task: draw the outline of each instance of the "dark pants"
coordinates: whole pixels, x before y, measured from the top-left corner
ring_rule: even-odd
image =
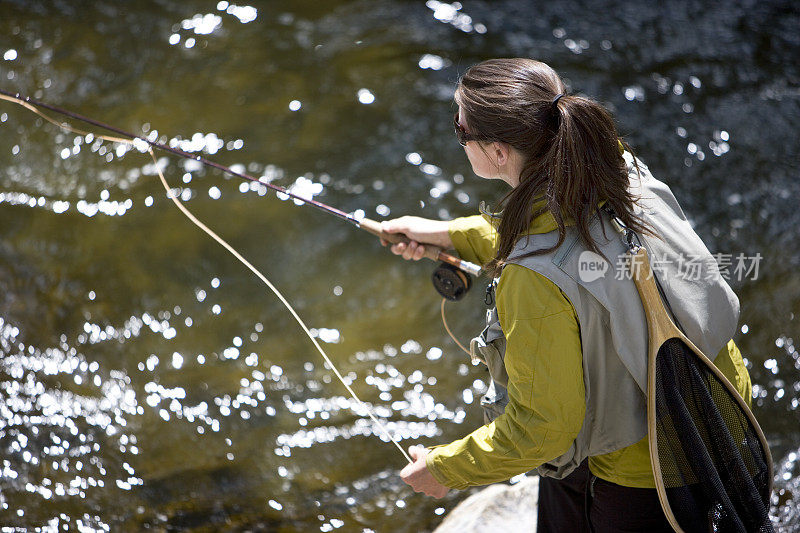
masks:
[[[590,473],[585,460],[579,468],[562,480],[541,477],[539,487],[538,520],[538,533],[589,533],[640,532],[669,533],[673,531],[663,513],[655,489],[648,489],[625,487],[597,478]]]

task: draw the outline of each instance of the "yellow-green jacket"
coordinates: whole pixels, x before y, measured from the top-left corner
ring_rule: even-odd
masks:
[[[500,323],[506,338],[505,365],[509,377],[508,390],[509,402],[503,415],[458,441],[433,448],[427,459],[427,467],[441,483],[452,488],[462,488],[506,480],[515,475],[529,471],[561,455],[569,448],[582,426],[585,412],[585,393],[582,368],[582,353],[578,318],[570,301],[552,281],[534,271],[515,264],[507,264],[503,270],[496,289],[496,302]],[[624,486],[655,487],[646,438],[639,442],[611,453],[589,457],[589,469],[598,477]],[[496,230],[483,215],[455,219],[450,225],[450,236],[459,255],[466,260],[483,264],[493,257],[496,243]],[[715,363],[749,403],[751,394],[750,379],[738,349],[732,340],[718,353]],[[548,233],[557,227],[551,213],[545,213],[534,220],[529,229],[530,234]]]

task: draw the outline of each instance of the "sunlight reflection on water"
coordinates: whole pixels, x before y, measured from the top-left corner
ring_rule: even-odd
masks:
[[[432,218],[475,213],[476,202],[499,197],[491,184],[475,180],[452,134],[453,86],[465,67],[488,55],[537,56],[560,67],[573,93],[586,92],[605,100],[646,160],[662,171],[712,248],[776,248],[766,282],[736,288],[743,301],[742,344],[755,385],[754,402],[776,452],[776,517],[786,532],[797,528],[798,482],[796,441],[800,367],[794,340],[795,279],[797,210],[781,203],[800,194],[787,161],[798,160],[786,126],[796,122],[791,15],[774,16],[767,1],[734,22],[738,8],[704,9],[690,21],[674,21],[653,7],[616,5],[608,21],[564,4],[541,5],[535,14],[519,1],[482,6],[432,0],[422,4],[400,2],[295,4],[269,10],[227,2],[157,3],[146,10],[102,1],[88,13],[66,3],[4,3],[0,9],[0,78],[5,86],[137,130],[143,135],[258,177],[260,182],[241,182],[205,168],[196,160],[162,156],[153,166],[142,143],[130,146],[64,133],[4,101],[0,110],[0,210],[5,231],[0,253],[0,445],[3,451],[0,521],[24,527],[115,529],[268,528],[292,531],[381,528],[393,514],[416,519],[393,522],[403,531],[428,530],[466,493],[434,503],[415,496],[397,477],[401,457],[345,391],[283,315],[174,214],[155,176],[161,167],[180,198],[244,247],[287,287],[318,338],[329,346],[344,375],[402,444],[448,442],[481,423],[476,404],[486,388],[486,374],[458,357],[431,308],[427,266],[401,264],[363,236],[322,219],[270,198],[265,183],[274,183],[364,217],[415,214]],[[463,310],[465,337],[479,321]],[[756,117],[770,117],[770,127],[759,129]]]

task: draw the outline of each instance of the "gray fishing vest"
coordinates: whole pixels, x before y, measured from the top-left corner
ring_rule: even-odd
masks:
[[[543,275],[560,288],[574,307],[579,322],[586,407],[583,425],[568,451],[538,468],[541,475],[559,478],[566,476],[586,458],[611,452],[640,441],[647,434],[646,405],[648,337],[644,312],[640,298],[623,259],[628,257],[626,246],[605,212],[600,212],[591,222],[590,233],[598,247],[613,265],[584,247],[575,226],[567,226],[566,238],[559,248],[549,254],[520,258],[527,252],[556,245],[559,231],[522,237],[507,260]],[[629,189],[638,200],[635,211],[661,238],[639,235],[677,324],[697,347],[712,360],[735,333],[739,312],[739,300],[720,274],[717,263],[689,223],[668,186],[654,178],[647,167],[639,161],[641,175],[637,174],[631,155],[626,152],[630,182]],[[492,379],[488,392],[481,400],[487,423],[502,413],[508,401],[506,388],[508,379],[504,364],[505,340],[494,308],[487,313],[487,327],[471,342],[472,360],[486,363]],[[547,352],[530,356],[548,356]]]

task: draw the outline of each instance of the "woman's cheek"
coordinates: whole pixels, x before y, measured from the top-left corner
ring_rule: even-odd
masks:
[[[471,150],[467,155],[472,167],[473,173],[475,173],[477,176],[485,178],[486,177],[485,166],[485,162],[481,159],[486,159],[480,157]]]

